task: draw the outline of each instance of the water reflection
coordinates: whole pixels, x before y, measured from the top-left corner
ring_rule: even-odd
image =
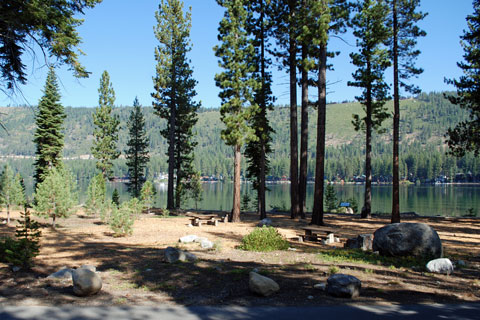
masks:
[[[445,186],[400,186],[400,206],[402,212],[415,212],[421,215],[431,216],[435,215],[450,216],[459,216],[467,214],[472,207],[475,213],[480,214],[480,186],[447,185]],[[204,183],[203,188],[203,200],[198,205],[199,209],[212,210],[231,210],[233,187],[233,183]],[[268,185],[267,198],[267,211],[275,207],[289,207],[290,199],[290,184]],[[372,186],[372,212],[391,213],[391,186]],[[351,198],[356,199],[360,209],[363,204],[364,185],[334,185],[339,202]],[[164,182],[156,184],[157,192],[155,206],[160,207],[166,207],[167,186]],[[109,197],[115,188],[119,191],[121,202],[130,199],[127,190],[125,183],[108,183],[108,191]],[[307,210],[311,212],[313,204],[313,184],[308,184],[307,189]],[[254,191],[251,184],[242,184],[242,197],[247,192],[253,199]],[[85,201],[86,186],[80,186],[80,201]],[[182,208],[195,208],[195,203],[191,200],[186,200]]]

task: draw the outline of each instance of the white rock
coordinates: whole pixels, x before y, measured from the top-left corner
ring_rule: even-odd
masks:
[[[181,237],[179,240],[179,242],[184,243],[191,243],[195,241],[198,237],[199,236],[193,235],[186,235],[188,236]]]
[[[21,268],[17,266],[13,266],[12,269],[13,272],[17,272],[20,271]]]
[[[279,285],[273,280],[267,277],[261,275],[255,272],[250,272],[249,277],[249,287],[251,291],[258,294],[266,297],[271,295],[279,291],[280,289]]]
[[[307,297],[308,300],[313,300],[314,298],[314,297],[310,295],[310,296]]]
[[[200,242],[200,246],[205,249],[209,249],[213,248],[214,245],[213,242],[212,242],[207,239],[205,239]]]
[[[427,263],[426,267],[429,272],[436,273],[449,274],[453,272],[454,271],[454,267],[451,261],[447,258],[437,258],[439,259],[432,260]]]
[[[102,280],[98,274],[87,269],[80,268],[72,271],[73,289],[74,293],[78,296],[88,296],[93,295],[97,293],[101,290],[102,286]]]

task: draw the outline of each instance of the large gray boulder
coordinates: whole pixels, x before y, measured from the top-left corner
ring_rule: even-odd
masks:
[[[75,295],[85,297],[83,296],[88,296],[96,294],[101,290],[102,286],[102,281],[100,277],[97,273],[91,271],[85,268],[80,268],[72,271],[73,289]]]
[[[334,274],[327,279],[327,293],[331,295],[336,297],[349,298],[354,298],[359,296],[361,287],[361,281],[357,278],[353,276],[344,274]]]
[[[165,258],[168,263],[174,263],[179,261],[183,262],[188,261],[196,261],[197,257],[193,254],[176,248],[171,247],[167,247],[165,251]]]
[[[266,297],[271,295],[279,291],[280,289],[279,285],[273,280],[269,278],[252,271],[249,275],[249,287],[251,291],[258,294]]]
[[[430,261],[426,264],[426,268],[429,272],[436,273],[450,274],[454,272],[454,267],[451,261],[447,258],[438,258],[440,259],[435,259]]]
[[[430,226],[424,223],[393,223],[385,226],[375,231],[373,243],[373,251],[378,251],[381,255],[394,256],[412,256],[437,258],[442,257],[443,253],[442,243],[436,231]]]

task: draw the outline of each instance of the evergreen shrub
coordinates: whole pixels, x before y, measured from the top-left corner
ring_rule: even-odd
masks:
[[[264,226],[260,228],[255,228],[251,233],[245,236],[242,240],[242,245],[239,247],[243,250],[249,251],[266,252],[278,250],[287,250],[289,246],[288,241],[283,238],[278,232],[275,228],[271,227]]]

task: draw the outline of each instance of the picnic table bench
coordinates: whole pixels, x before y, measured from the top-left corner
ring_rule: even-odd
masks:
[[[190,218],[192,226],[202,226],[203,223],[210,224],[216,226],[218,225],[218,222],[225,222],[227,216],[221,217],[215,214],[209,214],[211,215],[203,214],[188,214],[186,215]]]
[[[319,238],[323,240],[326,240],[332,243],[335,242],[335,233],[337,233],[340,229],[337,228],[317,226],[309,226],[300,228],[304,230],[305,234],[301,235],[299,235],[299,239],[303,241],[308,240],[315,241],[319,240]]]

